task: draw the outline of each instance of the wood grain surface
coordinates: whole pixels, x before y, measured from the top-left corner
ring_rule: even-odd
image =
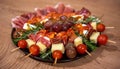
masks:
[[[120,30],[120,0],[0,0],[0,69],[120,69]],[[34,60],[28,57],[28,58],[21,60],[20,57],[24,56],[24,53],[20,50],[17,51],[13,53],[12,53],[9,51],[15,48],[17,48],[16,47],[11,40],[11,29],[12,31],[11,23],[11,19],[16,16],[24,13],[33,11],[35,7],[43,8],[47,5],[51,5],[53,6],[57,4],[59,2],[63,2],[64,4],[68,4],[72,5],[73,8],[78,9],[82,9],[80,8],[84,7],[88,8],[91,11],[93,15],[95,15],[99,17],[103,15],[105,16],[102,19],[105,25],[108,26],[113,26],[116,28],[114,29],[106,29],[105,33],[108,35],[109,39],[113,40],[117,42],[116,44],[110,43],[109,43],[105,46],[103,46],[97,49],[96,51],[92,52],[92,57],[88,56],[86,56],[78,60],[76,60],[71,62],[56,64],[58,65],[53,66],[52,67],[50,63],[46,63]]]

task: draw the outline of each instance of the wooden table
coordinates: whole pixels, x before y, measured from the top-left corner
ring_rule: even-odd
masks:
[[[108,26],[113,26],[116,28],[114,29],[106,29],[105,33],[108,35],[109,39],[113,40],[117,42],[116,44],[110,43],[109,43],[105,46],[100,47],[100,48],[90,54],[94,55],[91,57],[87,56],[75,61],[64,63],[57,64],[56,66],[52,66],[48,63],[41,62],[34,60],[28,57],[22,61],[18,58],[24,56],[24,54],[21,50],[15,51],[17,52],[12,53],[9,51],[16,47],[11,40],[11,36],[10,36],[12,28],[11,25],[11,18],[24,13],[33,11],[35,7],[43,8],[47,5],[51,5],[53,6],[59,2],[61,1],[57,0],[19,0],[0,0],[0,69],[74,69],[72,68],[77,69],[119,69],[120,67],[120,30],[120,0],[61,0],[64,4],[68,4],[72,5],[75,9],[82,9],[80,8],[84,7],[88,8],[91,11],[93,15],[97,15],[99,18],[102,14],[103,15],[105,16],[101,19],[103,20],[105,25]]]

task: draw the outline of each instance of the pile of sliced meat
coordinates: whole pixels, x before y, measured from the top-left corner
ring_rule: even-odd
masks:
[[[53,12],[55,12],[59,14],[70,13],[80,14],[85,16],[86,17],[87,17],[91,14],[89,10],[85,8],[80,9],[82,10],[77,10],[73,9],[70,5],[65,5],[62,3],[58,3],[55,7],[47,6],[47,7],[42,9],[40,8],[35,8],[35,11],[33,12],[28,13],[20,15],[21,16],[16,16],[16,17],[12,19],[12,27],[14,28],[18,28],[22,29],[24,24],[29,20],[36,16],[38,16],[42,18],[44,18],[44,15],[45,17],[48,13]]]

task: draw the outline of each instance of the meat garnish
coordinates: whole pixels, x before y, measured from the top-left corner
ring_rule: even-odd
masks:
[[[29,19],[28,14],[30,13],[26,13],[21,15],[20,16],[28,20]]]
[[[76,14],[80,15],[79,14],[86,16],[84,17],[86,18],[91,15],[91,12],[87,9],[83,7],[81,10],[76,11]]]
[[[35,8],[35,12],[37,13],[37,16],[42,16],[41,9],[37,8]]]
[[[64,13],[73,13],[74,11],[74,9],[69,6],[66,6],[64,10]]]
[[[12,21],[12,27],[17,28],[22,28],[23,26],[23,25],[17,18],[13,18]]]
[[[64,12],[65,6],[63,3],[58,3],[56,7],[57,13],[62,14]]]
[[[54,7],[48,6],[46,7],[47,13],[56,12],[56,9]]]

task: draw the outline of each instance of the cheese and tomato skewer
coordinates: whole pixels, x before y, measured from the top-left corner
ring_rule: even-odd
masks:
[[[90,40],[94,42],[94,43],[98,43],[100,45],[104,45],[108,42],[117,43],[115,41],[109,40],[107,35],[103,34],[100,34],[100,32],[93,32],[91,36],[90,35]]]
[[[51,49],[52,53],[52,57],[55,59],[54,64],[58,63],[57,62],[57,60],[61,59],[65,51],[65,49],[63,43],[59,43],[57,44],[52,44],[52,48]]]
[[[29,39],[26,40],[28,44],[29,52],[30,52],[26,57],[30,55],[35,55],[36,56],[41,52],[46,52],[47,48],[47,46],[43,44],[43,43],[39,41],[35,42],[33,40]],[[38,49],[39,47],[39,51]]]
[[[28,39],[26,40],[28,44],[28,49],[31,45],[35,44],[39,46],[40,50],[40,52],[46,52],[47,48],[46,45],[45,45],[41,42],[40,41],[36,42],[32,41],[34,40]]]
[[[105,27],[105,25],[101,23],[92,22],[91,24],[90,22],[90,24],[94,30],[97,30],[98,32],[102,32],[107,28],[116,28],[114,27]]]
[[[40,51],[40,47],[38,45],[34,44],[29,47],[29,51],[30,53],[24,57],[27,57],[31,55],[35,56],[39,55]]]
[[[112,29],[116,27],[114,27],[104,27],[107,29]],[[102,15],[99,19],[101,20],[104,15]]]
[[[97,43],[100,45],[105,45],[107,43],[108,39],[107,35],[103,34],[100,34],[100,32],[93,32],[91,36],[90,37],[90,41],[94,41],[92,42]]]
[[[74,43],[76,47],[77,52],[80,54],[85,54],[86,52],[89,56],[93,56],[87,51],[87,47],[84,43],[83,45],[82,37],[78,36],[80,37],[77,37],[74,41]]]
[[[57,60],[61,59],[63,55],[61,51],[59,50],[55,50],[54,52],[53,50],[52,57],[55,59],[53,64],[54,66],[57,62]]]
[[[107,28],[115,28],[113,27],[105,27],[105,25],[101,23],[96,24],[98,23],[95,22],[92,22],[91,25],[93,29],[99,31],[97,32],[102,32]],[[108,41],[108,42],[117,43],[115,41],[109,40]]]
[[[27,47],[27,42],[24,40],[20,40],[18,43],[18,47],[14,49],[11,50],[11,52],[13,52],[21,48],[22,49],[28,48]]]
[[[86,52],[89,56],[93,56],[87,51],[87,46],[84,44],[79,44],[76,49],[78,50],[76,51],[80,54],[85,54]]]

